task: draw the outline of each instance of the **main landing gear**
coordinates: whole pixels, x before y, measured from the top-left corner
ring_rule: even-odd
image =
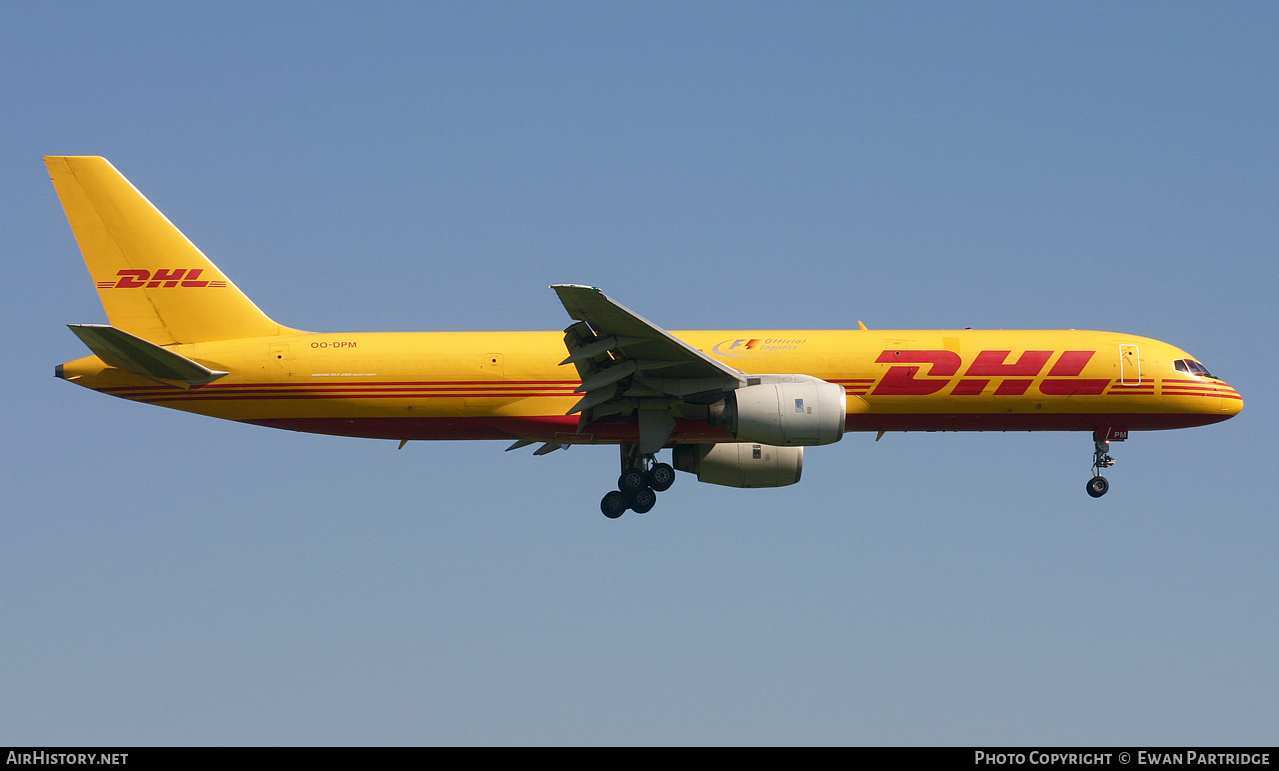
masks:
[[[618,480],[618,489],[607,493],[603,498],[600,505],[602,513],[610,519],[618,518],[629,509],[641,514],[646,513],[656,505],[657,493],[670,489],[675,479],[675,469],[666,463],[658,463],[653,455],[641,455],[636,445],[623,445],[621,449],[622,459],[622,472]]]
[[[1092,467],[1093,477],[1087,482],[1086,489],[1088,495],[1094,498],[1100,498],[1109,490],[1109,483],[1106,478],[1100,475],[1100,470],[1115,465],[1115,459],[1108,454],[1111,438],[1121,442],[1126,436],[1126,431],[1120,432],[1109,429],[1099,429],[1094,431],[1094,455]]]

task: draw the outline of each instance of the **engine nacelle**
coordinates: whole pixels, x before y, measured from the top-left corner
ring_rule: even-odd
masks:
[[[780,487],[797,483],[801,477],[803,462],[803,447],[781,447],[756,443],[722,443],[711,445],[678,445],[673,448],[674,466],[679,470],[696,474],[699,482],[741,488]]]
[[[730,432],[740,441],[782,446],[804,446],[830,444],[840,440],[844,432],[847,408],[845,387],[805,375],[764,375],[757,378],[763,381],[734,390],[724,400],[711,405],[708,418],[712,426]]]

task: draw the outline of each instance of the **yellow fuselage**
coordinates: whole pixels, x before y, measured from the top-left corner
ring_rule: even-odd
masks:
[[[580,397],[577,370],[560,362],[566,353],[558,332],[426,332],[398,333],[298,334],[171,346],[173,351],[230,375],[202,387],[159,382],[109,366],[93,355],[62,365],[59,375],[86,387],[120,397],[226,419],[309,432],[394,439],[523,439],[569,443],[626,443],[636,441],[635,418],[608,417],[580,427],[578,416],[565,414]],[[673,331],[696,349],[747,373],[802,373],[845,386],[847,393],[847,431],[945,430],[1143,430],[1181,428],[1222,421],[1242,410],[1242,397],[1222,381],[1174,369],[1174,362],[1191,358],[1185,351],[1152,339],[1105,332],[944,330],[755,331]],[[732,441],[706,422],[705,406],[679,405],[673,443]]]

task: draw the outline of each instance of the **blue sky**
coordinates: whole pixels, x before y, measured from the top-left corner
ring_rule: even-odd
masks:
[[[1274,367],[1279,129],[1279,10],[1267,3],[640,3],[103,4],[45,3],[6,7],[0,30],[5,327],[10,330],[0,413],[4,538],[0,540],[0,744],[1274,744],[1279,715]],[[618,472],[614,449],[581,447],[539,458],[492,443],[395,443],[304,435],[231,424],[112,399],[54,380],[52,366],[85,353],[64,324],[106,321],[41,161],[41,154],[104,154],[275,320],[312,331],[562,329],[568,322],[548,283],[592,283],[666,328],[1052,328],[1099,328],[1159,338],[1191,351],[1246,396],[1245,412],[1221,426],[1135,435],[1120,446],[1105,499],[1088,498],[1089,436],[1062,434],[855,434],[807,454],[802,484],[777,490],[727,490],[682,477],[651,514],[606,521],[596,506]]]

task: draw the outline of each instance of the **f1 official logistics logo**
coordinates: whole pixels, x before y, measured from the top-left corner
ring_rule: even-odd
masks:
[[[720,356],[740,358],[762,356],[798,350],[807,340],[803,339],[779,338],[758,338],[746,339],[742,338],[721,341],[712,347],[712,352]]]
[[[98,289],[113,289],[174,287],[179,286],[190,288],[219,288],[227,285],[225,280],[200,280],[203,269],[158,269],[153,272],[141,269],[117,270],[118,279],[114,280],[98,281],[96,285]]]

